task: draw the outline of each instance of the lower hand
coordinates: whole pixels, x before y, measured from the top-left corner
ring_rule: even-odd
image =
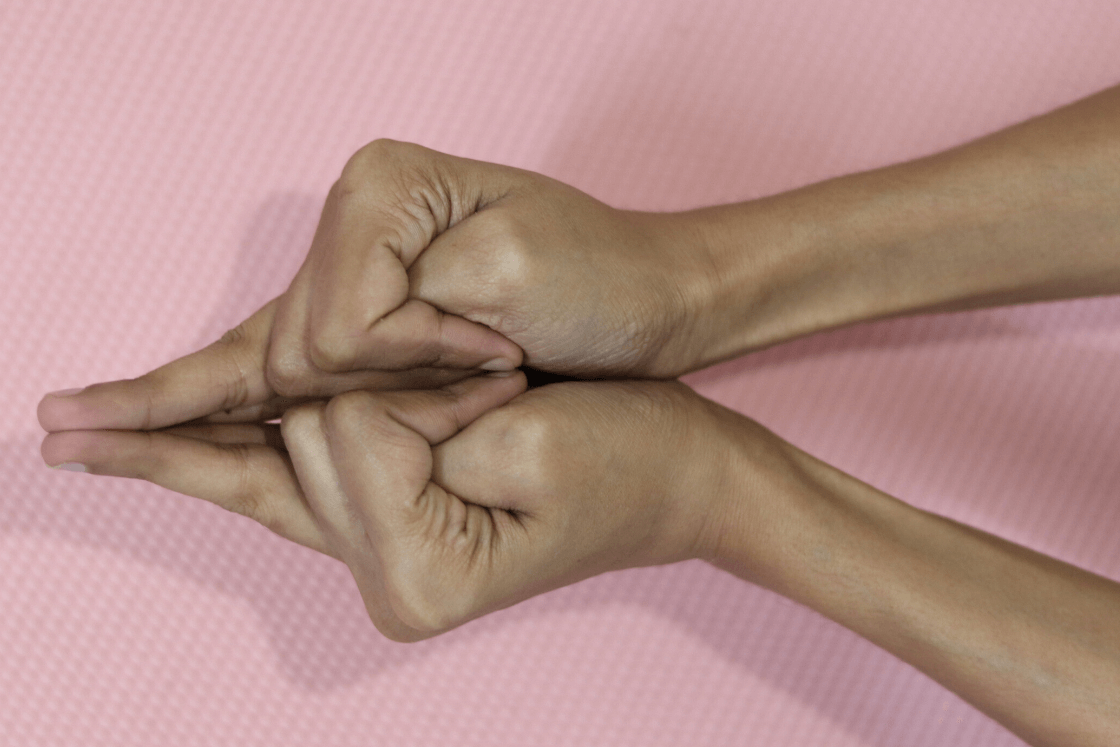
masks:
[[[473,378],[434,390],[401,392],[354,391],[329,400],[302,404],[285,412],[281,426],[199,424],[155,432],[73,431],[49,434],[41,447],[47,463],[80,462],[92,473],[142,478],[249,516],[281,535],[344,561],[352,571],[374,624],[387,636],[398,641],[420,640],[520,600],[606,571],[709,556],[718,519],[719,476],[726,473],[734,438],[727,437],[730,421],[747,422],[675,382],[569,382],[526,391],[524,375],[514,372]]]

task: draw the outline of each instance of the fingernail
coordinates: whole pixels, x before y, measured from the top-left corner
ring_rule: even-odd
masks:
[[[51,468],[55,469],[67,471],[84,473],[88,472],[88,468],[83,463],[69,462],[61,464]]]
[[[512,361],[502,358],[495,358],[481,365],[480,368],[487,371],[511,371],[516,367]]]
[[[514,376],[518,372],[515,370],[508,370],[504,371],[499,371],[493,372],[486,374],[487,377],[498,378],[505,378]]]
[[[82,388],[75,388],[56,391],[48,393],[47,396],[56,397],[64,397],[71,396],[84,391],[84,387]]]

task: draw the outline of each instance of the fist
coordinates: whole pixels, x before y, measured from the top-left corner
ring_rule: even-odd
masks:
[[[290,397],[321,393],[330,377],[361,370],[471,369],[506,370],[521,365],[567,375],[674,377],[692,368],[699,356],[692,322],[703,284],[702,260],[671,216],[616,210],[565,184],[532,172],[450,156],[411,144],[382,140],[367,145],[350,159],[328,196],[308,257],[288,290],[279,300],[268,362],[269,377],[278,393]]]
[[[710,500],[691,478],[693,439],[707,408],[687,388],[675,383],[561,383],[529,391],[496,410],[478,413],[521,386],[520,373],[503,380],[477,379],[440,392],[374,393],[358,390],[319,404],[300,405],[284,415],[282,431],[298,479],[324,531],[326,542],[350,567],[374,624],[388,637],[405,642],[428,637],[550,589],[611,570],[672,562],[702,554]]]

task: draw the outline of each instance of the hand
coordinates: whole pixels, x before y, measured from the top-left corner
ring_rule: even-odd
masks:
[[[525,376],[518,372],[473,378],[435,390],[412,392],[351,392],[330,400],[297,406],[285,412],[279,434],[273,425],[194,425],[157,432],[75,431],[49,434],[41,447],[47,463],[80,462],[92,473],[142,478],[250,516],[283,536],[344,561],[351,569],[374,624],[388,637],[402,642],[425,638],[547,590],[614,569],[671,562],[706,554],[715,495],[731,449],[722,423],[728,413],[674,382],[562,383],[524,392]]]
[[[328,196],[309,254],[288,292],[280,299],[269,367],[283,394],[302,395],[302,387],[330,372],[427,367],[481,367],[502,370],[525,365],[567,375],[670,377],[686,372],[694,363],[691,315],[704,282],[700,256],[683,250],[686,241],[670,216],[615,210],[567,185],[532,172],[449,156],[415,145],[382,140],[369,144],[352,157]],[[501,349],[493,330],[517,344],[521,350]]]
[[[522,364],[566,375],[673,377],[699,364],[698,306],[705,280],[701,255],[686,251],[685,229],[669,216],[617,211],[558,181],[527,171],[449,156],[411,144],[377,140],[354,155],[329,193],[309,254],[288,290],[214,344],[137,379],[95,385],[70,398],[46,397],[39,407],[40,422],[47,431],[96,428],[155,429],[200,419],[210,422],[251,422],[275,418],[293,404],[356,389],[412,389],[436,387],[488,370],[509,370]]]

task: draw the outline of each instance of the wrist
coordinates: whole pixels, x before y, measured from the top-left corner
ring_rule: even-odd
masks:
[[[677,220],[689,228],[681,233],[695,241],[690,251],[702,259],[702,282],[696,282],[695,335],[700,342],[692,370],[795,338],[852,323],[923,310],[951,309],[965,290],[951,271],[952,262],[937,260],[941,227],[964,223],[963,207],[940,205],[938,190],[926,183],[936,183],[935,166],[904,165],[834,179],[765,198],[676,214]]]
[[[821,569],[845,554],[843,548],[868,542],[867,527],[885,522],[883,512],[914,511],[793,446],[754,421],[712,403],[712,407],[723,411],[721,436],[728,448],[703,468],[719,478],[709,480],[712,487],[705,526],[697,541],[695,556],[739,577],[811,607],[827,615],[836,583],[821,585]]]
[[[840,210],[825,211],[829,199],[819,200],[811,188],[759,200],[676,213],[625,212],[649,251],[641,257],[642,277],[652,281],[656,320],[649,321],[657,347],[639,374],[656,378],[678,376],[742,354],[873,314],[874,302],[867,291],[874,286],[855,257],[856,242],[840,236],[848,231]]]
[[[843,273],[852,271],[852,261],[838,235],[839,225],[803,194],[795,192],[743,203],[707,208],[678,214],[678,220],[689,227],[700,269],[699,280],[693,282],[693,331],[698,348],[690,371],[810,333],[834,327],[859,317],[863,311],[855,307],[860,300],[845,293]]]
[[[789,568],[788,552],[798,543],[803,541],[815,507],[804,489],[802,472],[798,460],[799,451],[759,424],[714,402],[704,400],[693,431],[705,437],[689,439],[694,448],[688,453],[688,479],[681,494],[697,497],[699,504],[689,507],[701,520],[691,525],[694,537],[689,556],[704,560],[757,584],[776,591],[784,590],[777,575]]]

